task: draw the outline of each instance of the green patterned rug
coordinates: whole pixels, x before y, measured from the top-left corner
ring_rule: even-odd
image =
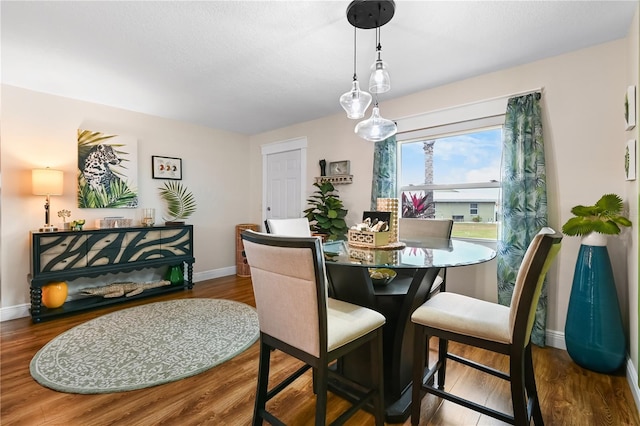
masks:
[[[117,311],[97,318],[75,327],[58,336],[44,346],[33,358],[30,365],[31,376],[41,385],[63,392],[89,394],[118,392],[149,387],[177,380],[203,372],[234,357],[251,346],[260,337],[257,313],[253,307],[239,302],[219,299],[181,299],[173,301],[153,303]]]

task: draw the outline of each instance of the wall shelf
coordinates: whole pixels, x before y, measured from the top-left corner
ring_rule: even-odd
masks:
[[[324,176],[316,177],[315,179],[316,183],[319,183],[323,181],[327,181],[330,182],[335,185],[336,184],[351,184],[353,181],[353,175],[332,175],[328,176]]]

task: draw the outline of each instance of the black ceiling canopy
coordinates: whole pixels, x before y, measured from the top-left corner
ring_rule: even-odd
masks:
[[[379,1],[365,0],[354,0],[349,5],[346,12],[349,23],[355,27],[363,29],[369,29],[381,27],[391,20],[395,11],[395,2],[392,0]]]

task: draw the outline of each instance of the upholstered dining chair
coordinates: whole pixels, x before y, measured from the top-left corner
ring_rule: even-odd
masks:
[[[311,237],[310,225],[307,218],[289,218],[287,219],[267,219],[265,222],[267,233],[284,236],[301,237]]]
[[[267,402],[279,393],[311,367],[314,369],[314,387],[316,398],[315,425],[326,425],[327,396],[329,378],[348,384],[360,396],[353,406],[338,417],[333,424],[341,424],[367,404],[372,404],[376,426],[384,425],[384,399],[382,349],[382,327],[385,322],[384,316],[376,311],[327,297],[326,273],[321,240],[314,237],[290,237],[243,231],[242,237],[248,262],[251,267],[251,277],[258,314],[260,331],[260,353],[258,379],[253,421],[253,425],[261,425],[265,419],[272,424],[284,424],[267,409]],[[371,383],[368,388],[352,383],[332,370],[329,366],[334,360],[364,345],[368,345],[371,358]],[[304,362],[304,366],[276,385],[268,387],[271,349],[278,349]]]
[[[429,393],[510,424],[528,425],[532,416],[536,425],[543,425],[543,420],[536,388],[533,366],[530,337],[535,317],[535,313],[544,279],[548,270],[560,248],[562,235],[550,228],[543,228],[533,239],[525,254],[517,275],[510,307],[449,292],[442,292],[429,299],[412,313],[411,320],[414,324],[414,353],[411,419],[412,426],[419,423],[422,392]],[[445,391],[445,381],[447,358],[510,382],[513,415],[501,412]],[[448,341],[454,341],[509,356],[509,369],[508,373],[469,360],[449,352]],[[425,377],[425,339],[434,336],[440,339],[438,359],[434,366],[429,368]],[[434,378],[436,372],[438,378],[437,387]]]
[[[409,218],[400,218],[398,226],[399,236],[400,241],[411,242],[420,242],[430,238],[435,238],[450,239],[453,225],[453,220],[449,219],[431,219]],[[446,291],[446,269],[442,269],[436,278],[431,288],[430,294],[432,295],[439,291]]]

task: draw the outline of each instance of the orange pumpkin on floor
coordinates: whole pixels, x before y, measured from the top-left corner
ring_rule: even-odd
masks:
[[[68,287],[66,282],[52,282],[42,287],[42,302],[45,307],[50,308],[56,308],[60,307],[64,304],[68,294]]]

